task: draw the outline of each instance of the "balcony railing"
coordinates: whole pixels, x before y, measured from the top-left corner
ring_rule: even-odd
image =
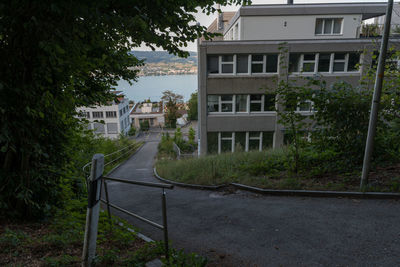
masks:
[[[379,37],[383,35],[384,28],[384,24],[363,24],[361,27],[360,37],[363,38],[375,37]],[[400,38],[400,24],[392,24],[391,27],[390,32],[390,36],[392,37],[396,37]]]

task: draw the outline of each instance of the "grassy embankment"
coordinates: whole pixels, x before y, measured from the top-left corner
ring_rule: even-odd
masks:
[[[269,189],[295,189],[359,191],[361,168],[344,168],[344,163],[335,159],[331,153],[319,154],[308,152],[301,153],[299,170],[296,175],[292,170],[294,166],[288,149],[276,150],[228,153],[217,155],[213,155],[197,158],[177,160],[165,157],[160,157],[156,164],[158,174],[162,177],[179,182],[204,185],[211,185],[228,184],[232,182]],[[384,167],[376,167],[370,175],[370,185],[367,191],[383,191],[400,192],[400,164],[391,164]]]
[[[71,165],[71,174],[76,177],[71,179],[65,178],[64,201],[58,208],[53,208],[52,215],[42,221],[33,222],[2,220],[0,224],[0,266],[80,266],[86,217],[86,210],[87,202],[84,183],[84,174],[81,167],[90,160],[92,154],[97,153],[108,154],[128,146],[130,148],[106,157],[105,163],[112,161],[122,155],[120,159],[106,166],[104,173],[106,173],[131,155],[139,148],[141,144],[124,138],[113,140],[87,137],[87,142],[82,143],[81,149],[77,150],[74,161]],[[159,257],[165,264],[164,247],[161,242],[147,243],[126,228],[135,229],[119,217],[112,216],[112,230],[111,232],[107,212],[101,211],[100,215],[97,248],[96,266],[143,266],[146,262]],[[170,257],[173,263],[178,265],[183,262],[204,267],[206,260],[194,254],[187,255],[181,251],[176,251],[172,249]]]

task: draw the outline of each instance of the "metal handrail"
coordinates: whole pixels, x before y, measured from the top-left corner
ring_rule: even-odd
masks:
[[[124,150],[130,147],[137,145],[137,143],[136,143],[129,145],[123,148],[108,154],[104,155],[104,159],[105,158],[112,155]],[[129,152],[125,152],[119,157],[111,161],[106,163],[104,166],[106,166],[116,161],[122,157],[124,155],[128,153]],[[83,166],[82,169],[83,173],[89,173],[85,170],[91,165],[91,162],[89,162]]]
[[[166,202],[166,198],[165,189],[173,189],[174,185],[158,183],[125,180],[125,179],[114,178],[105,176],[102,176],[102,181],[104,184],[104,189],[106,197],[106,200],[100,199],[100,201],[106,204],[109,218],[110,226],[111,228],[112,224],[111,215],[110,207],[111,207],[119,211],[138,219],[155,227],[161,230],[163,230],[164,234],[164,243],[165,248],[166,258],[169,259],[169,255],[168,232],[167,219]],[[108,191],[107,181],[111,181],[125,183],[135,185],[151,187],[160,188],[162,189],[162,209],[163,225],[161,225],[134,213],[124,209],[116,205],[110,203]]]
[[[174,187],[174,185],[158,183],[147,182],[137,181],[133,181],[122,179],[103,176],[102,179],[112,181],[126,183],[131,184],[143,186],[154,187],[168,189],[173,189]]]

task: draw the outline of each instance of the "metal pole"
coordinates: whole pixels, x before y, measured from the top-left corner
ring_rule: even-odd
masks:
[[[167,220],[166,201],[166,194],[163,188],[162,197],[162,206],[163,224],[164,236],[165,250],[165,254],[167,261],[168,263],[169,261],[169,254],[168,235],[168,231]]]
[[[378,116],[378,112],[381,95],[382,85],[384,76],[385,64],[387,48],[388,40],[390,32],[391,18],[393,6],[393,0],[389,0],[387,7],[385,22],[380,51],[375,83],[369,123],[368,132],[364,157],[362,173],[360,187],[361,191],[368,183],[368,179],[370,168],[371,157],[373,149],[374,143],[374,139],[376,132],[376,127]]]
[[[94,266],[94,261],[96,249],[96,245],[98,230],[98,225],[100,205],[101,185],[101,177],[103,173],[104,169],[104,156],[101,154],[95,154],[92,159],[91,171],[91,175],[89,180],[88,201],[84,239],[83,253],[82,258],[82,267]]]
[[[108,215],[110,227],[110,233],[112,233],[112,220],[111,216],[110,205],[108,191],[107,182],[103,180],[105,192],[106,198],[106,202]]]

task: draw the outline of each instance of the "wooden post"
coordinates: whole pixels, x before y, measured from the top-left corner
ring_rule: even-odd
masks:
[[[88,191],[88,202],[86,222],[83,251],[82,260],[82,267],[92,266],[94,265],[93,261],[95,257],[97,236],[100,205],[101,184],[101,178],[103,173],[104,167],[104,155],[100,154],[95,154],[92,159],[91,172],[88,183],[89,186]]]

